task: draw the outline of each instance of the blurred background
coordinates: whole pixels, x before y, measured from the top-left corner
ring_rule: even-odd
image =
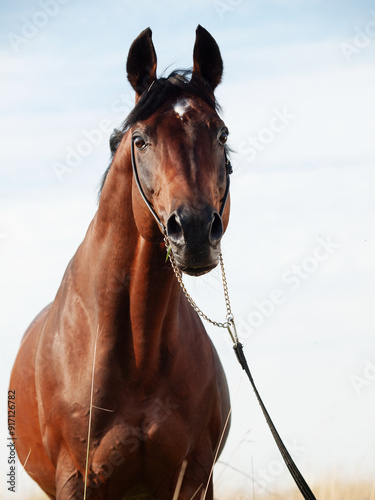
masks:
[[[24,331],[37,313],[53,299],[67,264],[83,237],[97,207],[98,185],[110,159],[108,140],[113,128],[120,125],[134,104],[134,95],[124,72],[129,45],[142,29],[151,26],[158,59],[158,75],[173,68],[190,68],[197,23],[209,30],[219,44],[224,62],[224,78],[216,93],[230,136],[232,152],[231,223],[222,244],[233,311],[253,375],[276,426],[318,498],[373,499],[375,460],[375,286],[374,162],[375,154],[375,6],[373,1],[271,0],[192,0],[188,2],[162,1],[15,0],[1,3],[0,52],[0,165],[1,173],[0,196],[0,363],[2,408],[0,422],[0,498],[44,498],[25,472],[18,468],[16,494],[7,491],[7,426],[5,404],[10,372]],[[214,473],[216,499],[300,498],[281,459],[247,380],[242,375],[225,332],[206,325],[224,364],[231,390],[233,411],[231,435]],[[208,315],[223,321],[225,311],[220,275],[215,269],[209,276],[185,281],[194,298]]]

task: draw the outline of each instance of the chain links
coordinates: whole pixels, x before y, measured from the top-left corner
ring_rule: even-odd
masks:
[[[167,259],[169,258],[172,268],[183,291],[185,296],[192,307],[196,311],[199,316],[216,327],[227,328],[234,343],[238,343],[238,339],[230,302],[228,286],[225,271],[222,253],[220,251],[219,259],[221,270],[225,302],[227,314],[226,315],[226,322],[218,322],[211,319],[203,312],[195,302],[187,290],[183,281],[181,272],[178,268],[175,261],[170,242],[167,235],[165,235],[164,239],[167,251]]]

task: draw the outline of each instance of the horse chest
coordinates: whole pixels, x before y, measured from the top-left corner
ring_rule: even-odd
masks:
[[[134,407],[131,414],[125,409],[109,417],[105,426],[105,430],[93,445],[91,464],[92,471],[97,477],[112,478],[116,475],[125,476],[133,479],[138,477],[140,481],[149,469],[155,471],[155,464],[166,466],[166,456],[168,464],[178,464],[186,455],[192,443],[193,435],[179,413],[180,405],[168,398],[161,398],[157,397],[139,411],[139,415],[135,415]]]

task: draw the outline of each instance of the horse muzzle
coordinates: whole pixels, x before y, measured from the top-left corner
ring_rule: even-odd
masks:
[[[213,269],[219,263],[220,247],[220,242],[224,232],[222,219],[219,213],[211,208],[207,207],[200,210],[184,207],[180,207],[171,213],[167,222],[166,229],[169,241],[170,241],[176,264],[179,269],[187,274],[195,276],[203,275]]]

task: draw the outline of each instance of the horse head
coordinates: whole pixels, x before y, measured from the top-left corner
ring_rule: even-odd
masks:
[[[174,72],[167,78],[156,78],[157,61],[150,28],[145,30],[134,40],[129,52],[127,63],[128,79],[136,93],[136,105],[124,125],[127,132],[123,140],[132,148],[133,180],[132,198],[134,218],[139,232],[147,241],[160,242],[163,236],[167,236],[179,269],[185,273],[198,276],[211,270],[219,263],[220,243],[229,220],[229,206],[228,198],[230,165],[227,156],[228,129],[218,114],[218,108],[213,91],[222,79],[223,63],[217,43],[205,29],[198,25],[193,56],[193,72]]]

